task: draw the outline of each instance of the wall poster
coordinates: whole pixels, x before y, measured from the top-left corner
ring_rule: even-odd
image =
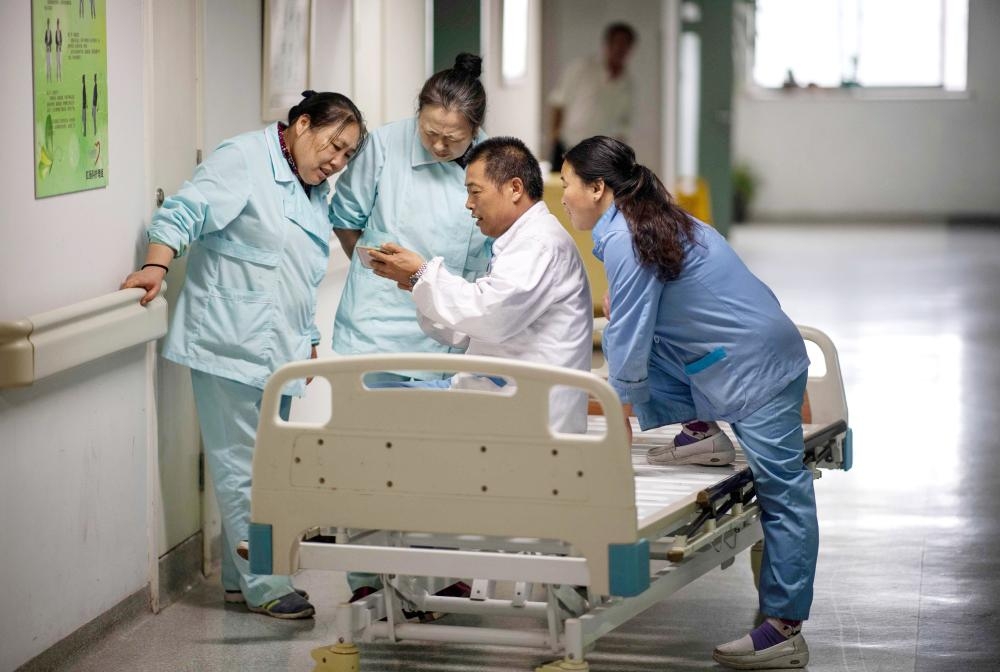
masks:
[[[34,112],[34,160],[35,196],[38,198],[108,186],[108,98],[107,93],[106,0],[32,0],[32,33]]]
[[[308,88],[310,42],[311,30],[311,0],[265,0],[263,19],[262,108],[262,120],[268,122],[285,119],[289,108],[301,101],[303,91]]]

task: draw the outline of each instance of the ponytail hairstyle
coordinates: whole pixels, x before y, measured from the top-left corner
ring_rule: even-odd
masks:
[[[482,71],[482,58],[471,53],[461,53],[456,57],[453,67],[434,74],[424,84],[418,97],[417,114],[427,105],[439,106],[447,110],[458,110],[471,125],[474,136],[485,120],[486,108],[486,95],[485,90],[479,78]]]
[[[677,278],[682,270],[686,245],[692,238],[695,224],[689,215],[678,206],[657,176],[645,166],[636,163],[633,148],[608,136],[595,136],[582,141],[565,154],[565,159],[585,184],[591,185],[600,180],[613,192],[615,204],[624,215],[632,237],[634,252],[641,265],[653,268],[660,281],[666,282]]]
[[[311,128],[319,128],[330,126],[336,126],[336,135],[339,135],[349,124],[357,124],[359,132],[359,139],[355,155],[360,152],[367,138],[368,134],[364,119],[360,111],[350,99],[342,94],[333,92],[317,92],[310,90],[302,92],[303,99],[288,110],[288,125],[292,126],[300,116],[308,115]]]

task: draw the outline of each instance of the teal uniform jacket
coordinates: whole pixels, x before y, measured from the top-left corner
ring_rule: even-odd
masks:
[[[695,418],[677,418],[667,399],[690,399],[700,420],[739,421],[762,407],[806,371],[809,363],[801,336],[793,322],[785,315],[772,291],[750,271],[717,230],[695,219],[693,239],[687,246],[680,276],[666,283],[659,280],[653,270],[638,263],[627,222],[616,206],[612,206],[593,228],[594,254],[604,262],[610,287],[611,319],[603,335],[603,345],[609,366],[609,381],[624,403],[632,403],[643,430]]]
[[[284,363],[308,358],[320,335],[314,324],[317,289],[326,272],[332,228],[327,213],[329,186],[324,182],[312,188],[308,197],[282,154],[275,125],[224,141],[196,171],[193,177],[156,212],[148,232],[149,241],[168,245],[182,255],[190,248],[185,283],[179,297],[162,353],[166,358],[194,369],[262,389],[268,377]],[[295,381],[284,393],[302,395],[305,381]]]
[[[365,146],[352,161],[336,184],[330,207],[330,218],[335,228],[362,230],[358,245],[376,247],[387,242],[394,242],[429,259],[442,256],[446,270],[471,281],[484,274],[491,259],[487,239],[479,230],[466,207],[465,170],[454,161],[438,162],[421,144],[415,117],[385,125],[371,134]],[[354,256],[335,318],[332,349],[341,354],[359,354],[393,352],[447,352],[455,350],[428,337],[419,327],[415,306],[409,293],[399,290],[395,283],[375,275]],[[481,131],[475,141],[481,141],[486,137]]]

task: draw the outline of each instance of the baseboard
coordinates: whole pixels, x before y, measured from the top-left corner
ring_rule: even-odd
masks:
[[[72,669],[68,665],[71,660],[92,647],[95,643],[118,628],[132,623],[137,619],[150,613],[150,597],[148,585],[115,605],[110,609],[75,631],[17,669],[16,672],[49,672],[55,669]]]
[[[169,605],[185,593],[196,583],[203,579],[202,569],[203,555],[203,531],[199,531],[173,548],[161,557],[159,561],[159,605],[161,609]]]
[[[1000,228],[1000,213],[994,214],[958,214],[950,216],[947,221],[949,225],[957,227],[973,227]]]
[[[796,224],[944,224],[950,220],[948,213],[915,212],[885,213],[874,212],[832,213],[800,212],[787,212],[783,211],[771,212],[754,212],[752,217],[746,222],[742,222],[737,225],[751,225],[755,223]]]
[[[102,614],[81,627],[17,669],[16,672],[48,672],[54,669],[72,669],[71,661],[91,648],[97,642],[118,628],[132,623],[137,619],[150,613],[150,592],[148,585],[118,603]],[[202,571],[203,537],[200,531],[166,553],[159,560],[160,588],[159,592],[161,609],[180,597],[203,578]]]

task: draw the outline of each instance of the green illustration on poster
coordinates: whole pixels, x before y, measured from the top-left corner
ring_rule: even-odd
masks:
[[[34,98],[35,194],[37,198],[103,187],[108,184],[108,126],[107,65],[105,0],[32,0],[32,41]]]

